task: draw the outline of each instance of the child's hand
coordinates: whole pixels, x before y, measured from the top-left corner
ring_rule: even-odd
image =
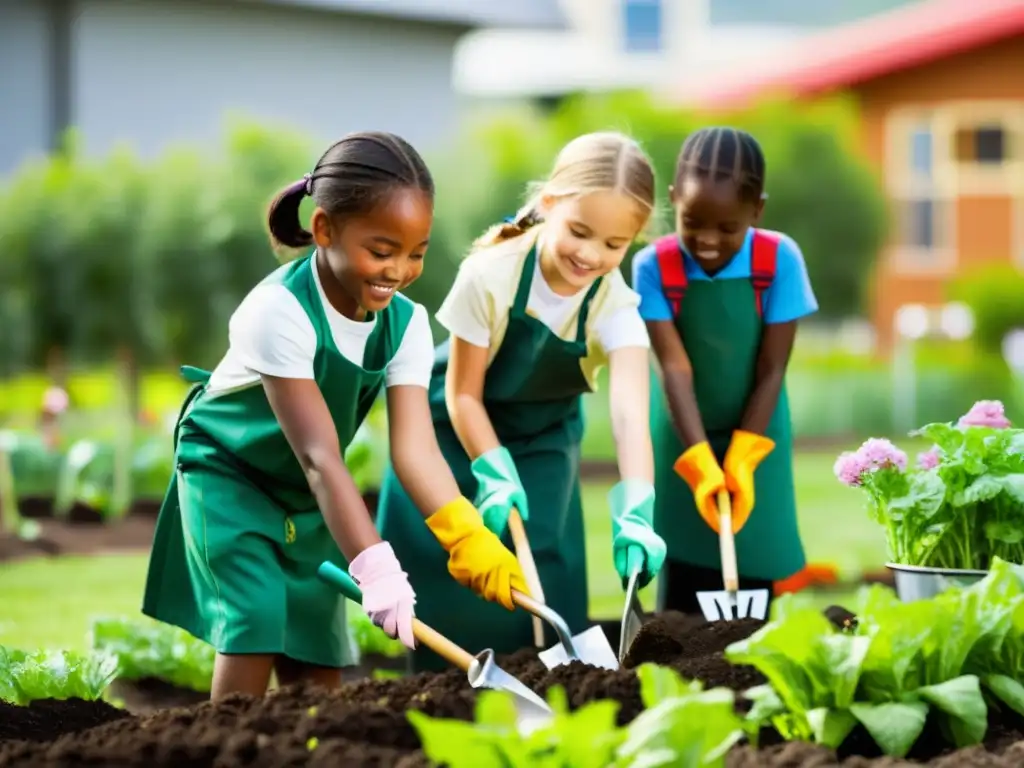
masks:
[[[755,498],[754,472],[763,459],[774,449],[775,443],[770,438],[737,429],[733,436],[723,462],[727,486],[733,498],[733,524],[734,532],[738,532],[748,520],[754,506]]]
[[[529,591],[517,559],[483,523],[481,516],[467,499],[461,497],[446,505],[426,520],[428,526],[449,555],[448,570],[455,579],[489,601],[501,603],[507,610],[513,610],[512,589],[529,596]]]
[[[476,504],[485,526],[499,538],[503,535],[512,507],[516,508],[524,521],[528,519],[529,513],[526,495],[511,456],[505,447],[498,447],[479,456],[472,463],[472,471],[478,482],[478,490]]]
[[[693,492],[696,506],[705,522],[717,533],[719,532],[719,512],[716,499],[719,492],[726,489],[726,479],[708,442],[705,441],[692,446],[679,457],[674,466],[675,471],[687,482]]]
[[[654,488],[650,483],[634,480],[623,480],[613,487],[609,494],[609,500],[612,516],[613,542],[613,560],[618,574],[624,585],[635,569],[640,569],[640,587],[645,586],[652,581],[663,565],[666,557],[666,543],[654,530],[652,524],[654,500]]]
[[[393,638],[397,637],[409,649],[415,649],[415,640],[412,627],[414,614],[415,595],[389,543],[382,542],[368,548],[359,554],[349,565],[349,573],[358,584],[363,594],[362,606],[373,623]]]

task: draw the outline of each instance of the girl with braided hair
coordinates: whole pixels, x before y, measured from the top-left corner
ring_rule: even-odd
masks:
[[[650,342],[637,310],[638,296],[627,286],[619,268],[628,248],[651,216],[655,193],[654,173],[646,155],[633,139],[618,133],[601,132],[578,137],[561,149],[549,178],[537,186],[514,218],[485,232],[464,262],[436,318],[450,332],[449,340],[439,348],[430,387],[434,423],[442,449],[466,497],[476,499],[487,527],[510,545],[509,523],[513,508],[523,520],[547,603],[565,619],[574,634],[587,628],[588,593],[579,470],[582,431],[581,394],[593,390],[598,372],[608,366],[611,413],[621,480],[609,494],[613,533],[612,563],[623,581],[636,571],[642,585],[656,576],[664,559],[664,544],[650,526],[654,502],[653,463],[648,420]],[[378,526],[394,547],[424,599],[422,619],[463,647],[509,653],[532,644],[531,617],[526,611],[502,612],[452,583],[445,573],[444,552],[416,526],[407,481],[389,470],[385,475],[378,507]],[[445,662],[426,648],[413,653],[412,669],[439,669]]]
[[[784,379],[799,320],[818,310],[800,249],[790,236],[756,228],[765,204],[766,165],[759,143],[748,133],[729,127],[707,127],[689,136],[682,147],[670,193],[678,231],[639,252],[633,261],[633,284],[660,369],[664,393],[655,391],[652,403],[652,435],[656,460],[655,528],[665,539],[669,553],[659,584],[659,609],[701,613],[695,592],[722,589],[718,528],[717,493],[730,492],[741,589],[766,589],[804,569],[805,561],[797,524],[793,478],[790,415]]]
[[[283,190],[271,204],[268,222],[273,244],[313,251],[276,269],[247,295],[229,321],[229,349],[212,374],[187,367],[182,372],[194,383],[174,429],[176,470],[159,514],[142,612],[186,630],[217,649],[211,698],[239,692],[262,696],[274,671],[281,685],[307,680],[326,686],[340,685],[340,668],[353,663],[346,626],[344,597],[317,578],[318,567],[325,559],[347,569],[362,589],[364,609],[376,624],[411,648],[414,592],[391,546],[380,538],[342,456],[382,388],[386,388],[392,462],[415,504],[417,524],[443,545],[451,575],[483,596],[512,610],[511,589],[527,591],[515,556],[484,526],[479,513],[461,493],[435,439],[427,397],[433,346],[426,311],[400,293],[421,274],[433,218],[434,184],[419,154],[401,138],[387,133],[355,133],[331,145],[307,176]],[[315,202],[308,231],[299,222],[299,206],[307,195]]]

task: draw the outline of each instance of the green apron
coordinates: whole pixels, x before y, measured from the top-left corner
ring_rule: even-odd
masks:
[[[205,388],[209,373],[184,367],[185,377],[196,383],[185,400],[174,434],[176,467],[158,517],[143,606],[145,615],[182,628],[226,654],[279,654],[313,665],[336,668],[354,663],[345,620],[345,599],[317,578],[318,565],[327,559],[344,568],[348,566],[328,529],[300,465],[281,430],[260,382],[236,391],[210,392]],[[313,279],[315,256],[291,262],[272,273],[264,282],[280,282],[296,296],[312,322],[318,336],[313,375],[330,411],[343,452],[383,386],[385,367],[397,350],[414,308],[411,302],[398,294],[380,315],[367,341],[362,367],[347,360],[336,347]]]
[[[691,361],[696,399],[710,444],[721,465],[735,429],[739,428],[753,386],[762,330],[754,289],[749,279],[690,280],[675,323]],[[775,448],[755,471],[755,508],[746,524],[735,538],[738,569],[742,577],[773,580],[788,577],[805,566],[804,553],[798,531],[792,465],[792,444],[788,398],[785,384],[765,434],[775,441]],[[720,570],[719,538],[700,516],[688,485],[674,471],[673,464],[686,448],[675,431],[662,387],[651,387],[651,421],[655,463],[656,491],[654,527],[666,541],[669,560]]]
[[[525,525],[547,601],[564,618],[574,633],[586,628],[588,599],[583,519],[579,480],[580,444],[583,432],[581,393],[591,391],[579,364],[587,353],[585,327],[590,304],[601,280],[593,284],[581,304],[574,341],[565,341],[526,311],[536,260],[534,249],[525,260],[503,342],[487,371],[483,401],[500,442],[511,453],[529,500],[529,517]],[[391,543],[417,594],[416,616],[473,654],[489,647],[498,653],[510,653],[533,644],[531,615],[522,610],[511,611],[486,601],[453,580],[447,569],[448,556],[424,523],[422,517],[388,464],[382,485],[377,522],[382,537]],[[449,342],[438,347],[429,395],[438,442],[464,496],[474,500],[478,488],[468,458],[450,422],[444,395]],[[444,669],[447,663],[423,646],[412,653],[412,670]],[[548,644],[556,643],[555,635],[546,627]],[[507,530],[502,541],[511,549],[511,539]]]

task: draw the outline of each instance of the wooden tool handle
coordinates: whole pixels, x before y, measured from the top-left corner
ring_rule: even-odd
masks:
[[[417,640],[450,663],[463,671],[467,672],[475,657],[453,642],[419,620],[414,618],[413,623],[413,633]]]
[[[732,525],[731,499],[728,490],[721,490],[718,495],[720,553],[725,591],[738,591],[738,577],[734,536]]]
[[[545,602],[543,589],[529,543],[522,519],[517,509],[513,507],[508,520],[508,525],[514,547],[528,587],[532,596],[541,603]],[[542,649],[544,645],[544,629],[542,620],[535,615],[532,620],[535,646]]]

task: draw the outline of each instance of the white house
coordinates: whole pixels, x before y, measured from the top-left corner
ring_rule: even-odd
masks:
[[[352,129],[392,129],[425,148],[443,139],[457,122],[461,104],[452,82],[454,47],[463,34],[478,28],[558,30],[566,23],[556,0],[62,0],[0,0],[0,176],[30,156],[50,150],[69,125],[79,130],[85,153],[104,152],[118,142],[127,142],[145,157],[174,142],[218,139],[225,115],[234,112],[270,122],[300,126],[326,141]]]
[[[911,0],[559,0],[569,20],[569,30],[543,29],[530,30],[483,29],[466,36],[459,44],[456,60],[456,86],[460,93],[482,98],[554,97],[577,91],[636,88],[672,95],[682,82],[745,67],[753,68],[811,32],[905,3]]]

